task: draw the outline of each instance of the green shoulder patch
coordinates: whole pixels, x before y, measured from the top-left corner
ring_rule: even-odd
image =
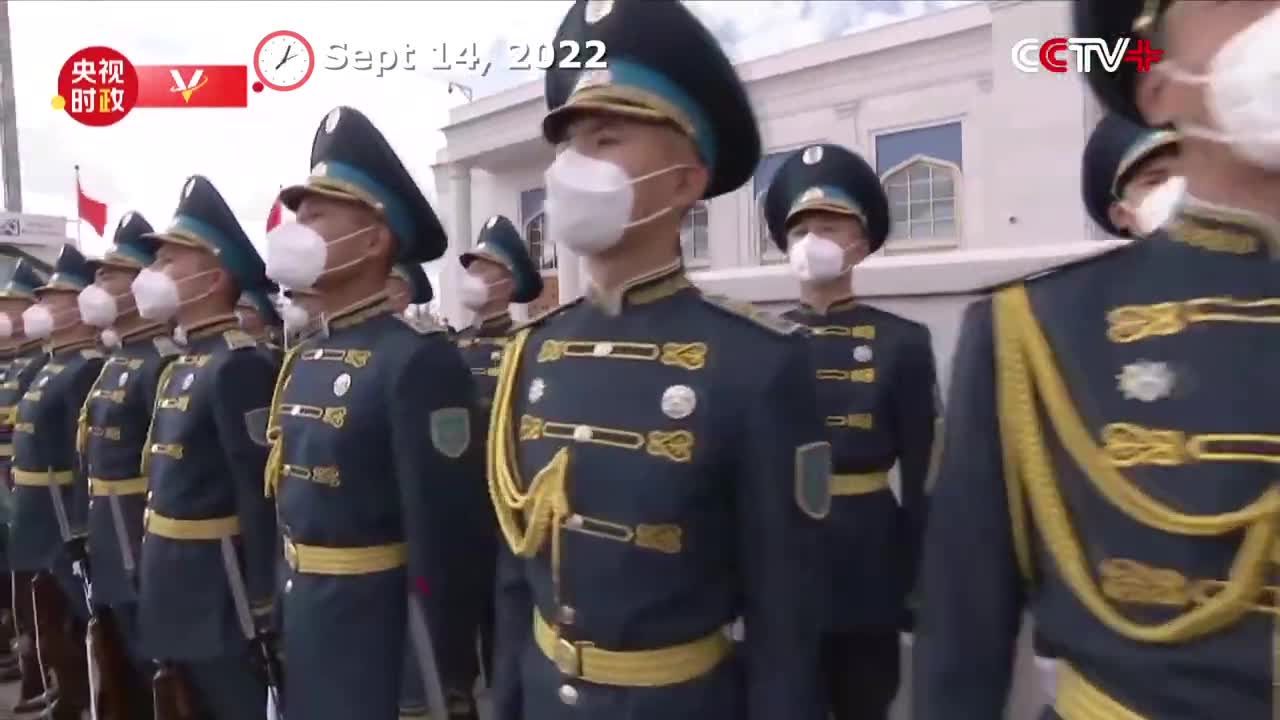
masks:
[[[471,443],[471,424],[470,409],[462,407],[437,409],[429,414],[430,435],[433,446],[442,454],[452,459],[457,459],[465,453]]]
[[[168,335],[160,335],[153,338],[153,345],[161,357],[173,357],[181,354],[182,350],[172,338]]]
[[[517,331],[539,325],[568,309],[580,304],[583,300],[581,296],[565,303],[545,311],[522,323],[518,323],[511,329],[510,333],[513,334]]]
[[[240,329],[232,329],[224,331],[223,335],[224,339],[231,351],[247,348],[252,348],[257,346],[257,342],[252,336]]]
[[[790,335],[798,333],[805,329],[802,325],[765,311],[747,302],[736,300],[723,296],[703,293],[701,297],[710,305],[731,315],[745,319],[778,335]]]
[[[264,407],[247,411],[244,415],[245,422],[248,435],[253,442],[262,447],[269,447],[270,444],[267,439],[267,427],[269,416],[269,407]]]
[[[435,322],[428,317],[407,317],[402,314],[396,314],[397,318],[420,335],[427,335],[440,332],[445,332],[445,328]]]
[[[829,514],[831,503],[831,445],[826,441],[810,443],[796,448],[795,455],[795,500],[801,511],[815,519],[823,519]]]

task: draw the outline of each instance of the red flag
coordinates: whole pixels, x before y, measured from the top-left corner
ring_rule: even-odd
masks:
[[[82,190],[77,170],[76,186],[77,190],[78,212],[79,219],[87,221],[100,237],[104,237],[107,223],[107,215],[108,209],[107,205],[88,196]]]
[[[266,231],[269,233],[276,227],[280,225],[283,219],[283,206],[278,195],[269,212],[266,222]]]

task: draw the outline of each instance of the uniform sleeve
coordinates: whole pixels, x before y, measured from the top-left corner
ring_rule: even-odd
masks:
[[[494,720],[522,720],[522,687],[520,665],[521,655],[529,644],[532,630],[533,601],[532,594],[523,574],[523,562],[504,546],[500,551],[497,574],[493,693]]]
[[[67,517],[72,536],[79,537],[87,537],[87,526],[89,491],[86,465],[76,449],[75,440],[78,434],[80,413],[87,398],[98,378],[104,363],[102,358],[88,358],[79,366],[68,387],[65,399],[66,405],[65,416],[69,425],[64,432],[67,451],[71,457],[70,465],[74,478],[70,504],[67,510]]]
[[[819,515],[824,516],[829,508],[830,453],[818,409],[809,344],[803,337],[788,338],[782,357],[758,391],[750,396],[742,414],[744,433],[736,447],[741,448],[736,505],[738,535],[737,564],[744,576],[745,667],[748,691],[748,720],[818,720],[825,717],[818,698],[817,645],[821,613],[815,612],[814,598],[819,592],[822,568]],[[814,503],[815,490],[822,502]]]
[[[467,668],[475,666],[477,633],[494,586],[493,569],[496,532],[486,494],[479,421],[472,378],[456,350],[441,333],[421,339],[391,385],[390,420],[394,465],[402,501],[404,527],[409,548],[410,592],[416,593],[425,608],[441,678],[447,691],[465,690]]]
[[[260,353],[249,349],[233,350],[218,369],[213,400],[218,438],[235,486],[244,557],[246,586],[255,620],[260,626],[268,620],[272,611],[275,587],[277,532],[274,502],[264,497],[262,479],[268,449],[258,427],[265,427],[263,417],[272,397],[275,375],[273,368]]]
[[[991,301],[980,301],[967,309],[954,361],[942,458],[934,491],[921,579],[923,602],[916,626],[913,675],[915,720],[987,720],[1002,717],[1009,688],[1023,603],[1022,584],[1015,555],[1003,471],[996,398]]]
[[[892,399],[894,406],[894,427],[899,465],[905,565],[902,578],[905,591],[910,591],[917,577],[920,551],[928,512],[926,481],[933,455],[937,423],[941,410],[938,399],[937,378],[930,333],[927,328],[914,327],[901,356],[901,364],[895,371]]]

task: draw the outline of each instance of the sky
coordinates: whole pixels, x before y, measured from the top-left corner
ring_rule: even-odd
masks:
[[[24,212],[76,218],[75,165],[86,193],[110,207],[106,241],[85,223],[78,228],[85,252],[101,253],[121,215],[138,210],[157,228],[168,224],[186,177],[199,173],[211,178],[261,251],[269,209],[279,186],[301,181],[308,173],[310,144],[317,127],[331,108],[345,104],[363,111],[383,132],[429,199],[434,199],[433,165],[450,108],[468,101],[461,92],[448,92],[450,81],[468,87],[474,99],[542,79],[536,70],[509,70],[510,47],[549,42],[570,2],[566,0],[463,0],[327,2],[320,0],[223,0],[219,2],[9,0]],[[251,93],[248,109],[134,110],[121,122],[106,128],[85,127],[51,106],[59,70],[73,51],[101,44],[122,52],[135,64],[251,64],[255,47],[266,34],[285,28],[306,36],[317,53],[317,68],[308,83],[295,91]],[[966,3],[962,0],[691,0],[687,3],[718,37],[734,61],[746,61]],[[417,71],[395,69],[378,77],[376,71],[325,69],[324,54],[334,44],[377,52],[416,47]],[[450,55],[472,44],[493,69],[481,78],[478,70],[432,71],[430,48],[445,45]],[[69,237],[77,237],[77,223],[70,224]]]

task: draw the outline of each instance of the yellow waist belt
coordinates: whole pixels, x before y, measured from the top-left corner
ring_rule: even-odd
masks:
[[[720,629],[704,637],[687,643],[657,649],[634,651],[611,651],[595,647],[591,643],[566,641],[535,611],[533,620],[535,641],[544,655],[554,663],[561,674],[598,684],[625,687],[659,687],[685,683],[710,672],[732,651],[732,640]]]
[[[192,541],[217,540],[238,535],[240,531],[239,517],[235,516],[205,519],[181,519],[166,517],[148,508],[144,515],[144,528],[151,534],[170,539]]]
[[[1145,717],[1128,709],[1091,683],[1065,662],[1060,662],[1057,671],[1057,689],[1054,709],[1063,720],[1147,720]]]
[[[52,485],[64,486],[73,484],[75,475],[70,471],[32,471],[13,469],[11,473],[15,485],[37,487],[46,487]]]
[[[850,496],[867,494],[889,489],[889,474],[886,470],[868,473],[832,474],[830,484],[830,493],[834,496]]]
[[[298,544],[285,537],[284,542],[284,553],[286,561],[295,572],[322,575],[362,575],[387,571],[406,565],[408,557],[408,545],[404,542],[362,547],[333,547]]]
[[[90,492],[94,496],[131,495],[146,494],[148,486],[148,478],[142,477],[123,479],[106,479],[90,477],[89,482]]]

